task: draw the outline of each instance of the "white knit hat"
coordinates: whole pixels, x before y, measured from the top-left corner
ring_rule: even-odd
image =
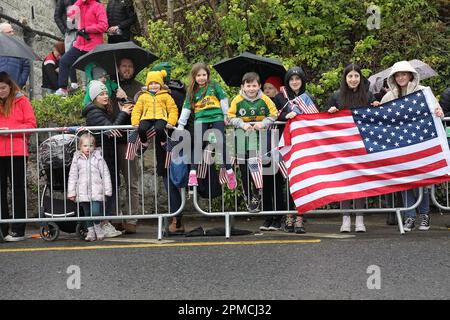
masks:
[[[92,80],[89,84],[89,96],[92,102],[93,101],[94,101],[99,94],[104,91],[107,91],[107,88],[105,84],[104,84],[100,81],[96,80]]]

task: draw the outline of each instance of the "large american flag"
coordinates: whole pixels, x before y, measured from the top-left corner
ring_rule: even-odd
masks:
[[[280,150],[288,168],[290,188],[291,193],[300,214],[332,202],[384,194],[439,183],[450,180],[450,169],[447,161],[450,157],[450,153],[441,120],[434,115],[436,100],[430,89],[427,88],[377,107],[364,107],[340,111],[334,114],[325,113],[302,115],[296,120],[288,122],[280,143]]]

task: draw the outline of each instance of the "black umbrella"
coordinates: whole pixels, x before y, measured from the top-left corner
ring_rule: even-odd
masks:
[[[241,84],[243,75],[248,72],[254,72],[258,73],[263,84],[267,78],[271,76],[278,76],[283,80],[286,70],[282,64],[277,60],[256,55],[248,52],[244,52],[238,56],[228,59],[224,59],[213,66],[216,71],[217,71],[228,86],[239,87]]]
[[[77,59],[72,67],[83,71],[88,64],[94,62],[102,67],[111,75],[116,75],[118,84],[119,83],[117,67],[117,62],[124,58],[130,58],[134,61],[135,75],[143,69],[159,58],[152,53],[138,46],[131,41],[126,42],[111,44],[106,44],[98,45],[91,51]]]
[[[40,60],[39,56],[32,50],[33,49],[23,42],[14,38],[14,37],[10,36],[0,33],[0,56],[6,56],[11,57],[22,58],[32,60]]]

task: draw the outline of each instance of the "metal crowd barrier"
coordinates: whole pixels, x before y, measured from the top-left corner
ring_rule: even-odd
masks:
[[[219,200],[207,199],[201,203],[198,192],[197,187],[194,187],[192,193],[194,206],[197,211],[205,216],[214,217],[223,216],[225,220],[225,238],[231,238],[232,218],[238,216],[257,216],[298,214],[290,199],[288,181],[284,178],[284,187],[277,184],[277,178],[272,174],[273,184],[274,210],[262,210],[257,213],[251,213],[247,210],[242,210],[242,197],[238,194],[242,194],[241,190],[228,191],[228,197],[232,192],[234,200],[234,208],[225,207],[225,189],[222,185],[222,195]],[[423,188],[420,188],[415,203],[409,207],[399,206],[395,206],[396,195],[400,193],[367,198],[365,200],[365,208],[361,209],[342,209],[330,208],[330,205],[316,210],[312,210],[306,213],[305,216],[312,214],[330,214],[357,213],[361,212],[366,213],[395,213],[397,218],[400,233],[404,235],[403,223],[401,212],[416,209],[421,203],[424,195]],[[285,208],[276,208],[276,202],[277,190],[281,187],[284,193],[282,197],[285,201]],[[262,197],[261,206],[264,209],[264,201],[271,201]],[[263,145],[262,134],[258,137],[260,145]],[[285,122],[276,122],[275,125],[281,125]],[[213,210],[213,202],[215,202],[216,210]],[[234,169],[236,177],[239,174]],[[234,133],[230,136],[235,139]],[[392,203],[386,206],[386,202]],[[247,176],[250,177],[249,173],[247,170]],[[211,186],[209,186],[210,192],[211,195]],[[378,205],[374,205],[377,201]],[[402,198],[398,195],[397,198]]]
[[[13,223],[50,223],[75,222],[99,220],[99,217],[86,217],[81,214],[79,204],[74,212],[68,213],[67,184],[68,172],[67,168],[60,168],[60,174],[55,175],[53,168],[53,159],[49,164],[48,172],[44,177],[41,156],[39,150],[40,146],[44,141],[57,135],[64,137],[70,135],[66,128],[44,128],[40,129],[16,130],[1,130],[0,134],[10,136],[11,142],[13,135],[19,134],[29,137],[30,153],[28,161],[24,161],[25,181],[25,216],[17,218],[14,208],[14,178],[11,182],[11,196],[12,218],[2,219],[0,210],[0,224]],[[155,138],[153,136],[153,148],[146,151],[153,160],[153,177],[145,178],[147,162],[143,156],[136,158],[140,170],[139,175],[140,182],[139,189],[140,200],[138,212],[126,215],[120,215],[120,204],[123,200],[120,195],[118,182],[119,174],[117,162],[114,169],[115,185],[115,200],[111,214],[106,214],[104,204],[102,220],[158,219],[158,230],[157,239],[161,240],[163,236],[163,223],[165,219],[175,216],[183,212],[186,202],[185,188],[180,189],[181,203],[177,210],[170,207],[170,200],[171,194],[167,191],[167,206],[161,209],[161,195],[157,193],[160,186],[156,173],[156,161]],[[231,191],[225,192],[225,186],[221,187],[221,196],[216,199],[208,198],[201,202],[196,186],[192,190],[194,209],[205,216],[214,217],[223,216],[225,220],[225,237],[230,239],[233,216],[258,216],[296,214],[296,210],[291,203],[286,179],[283,180],[284,187],[279,185],[279,181],[273,174],[273,193],[275,199],[279,194],[279,189],[284,190],[282,197],[286,204],[281,209],[274,200],[273,210],[264,210],[264,203],[269,200],[262,197],[262,211],[255,213],[251,213],[242,205],[242,186],[238,184],[238,189]],[[395,201],[395,195],[385,197],[381,196],[365,199],[365,207],[361,209],[345,209],[337,208],[337,204],[310,211],[305,214],[335,214],[364,212],[365,213],[396,213],[400,233],[404,235],[401,212],[418,208],[423,198],[423,191],[421,187],[416,201],[411,207],[396,206]],[[125,138],[128,138],[133,127],[129,126],[111,126],[107,127],[83,127],[94,135],[99,134],[102,140],[107,139],[114,139],[114,154],[117,159],[118,146],[124,148],[123,144],[118,143],[118,137],[109,138],[105,135],[113,130],[120,130]],[[34,208],[27,197],[29,188],[27,184],[28,180],[27,174],[33,167],[37,173],[37,178],[32,188],[38,202]],[[127,213],[131,212],[131,178],[125,184],[127,205]],[[57,213],[55,196],[56,192],[62,192],[63,213]],[[50,195],[49,212],[44,212],[44,198],[48,192]],[[62,190],[56,190],[55,186],[60,178],[63,178]],[[62,148],[62,162],[71,161]],[[230,208],[230,199],[226,205],[226,197],[229,198],[232,193],[234,205]],[[127,161],[128,175],[130,177],[130,162],[122,158],[118,161]],[[145,191],[150,184],[150,178],[153,183],[153,191]],[[445,210],[450,210],[447,191],[447,207],[441,207]],[[53,151],[50,143],[49,154],[51,160]],[[433,186],[432,198],[436,205]],[[167,168],[167,179],[169,179],[169,168]],[[231,134],[235,139],[235,130]],[[259,135],[260,143],[264,143]],[[78,144],[76,143],[75,149],[78,150]],[[248,173],[248,180],[252,179]],[[207,208],[203,208],[207,202]]]
[[[111,130],[120,130],[124,138],[127,139],[134,128],[130,126],[111,126],[109,127],[83,127],[83,131],[87,131],[94,135],[100,135],[102,143],[107,139],[114,139],[114,158],[115,168],[113,173],[115,182],[113,187],[115,198],[110,214],[105,212],[105,200],[103,204],[103,213],[102,217],[88,216],[83,216],[78,203],[76,209],[71,211],[68,207],[73,207],[73,203],[67,199],[67,184],[71,161],[71,156],[66,154],[66,148],[59,148],[57,143],[49,143],[47,158],[51,160],[44,166],[40,152],[41,143],[58,135],[63,141],[68,137],[74,139],[74,149],[79,150],[76,135],[68,134],[68,128],[49,128],[18,130],[0,130],[0,135],[9,135],[11,140],[11,154],[13,146],[13,136],[18,134],[29,139],[30,152],[28,157],[23,157],[23,164],[25,191],[23,196],[24,202],[24,214],[18,214],[15,209],[15,197],[20,197],[14,191],[14,183],[15,179],[11,179],[9,195],[11,205],[10,218],[2,218],[2,210],[0,206],[0,224],[15,223],[64,223],[99,220],[131,220],[158,219],[158,233],[157,237],[160,241],[163,236],[163,219],[174,217],[183,211],[186,201],[184,188],[180,190],[181,203],[178,209],[171,208],[170,201],[171,194],[167,191],[167,206],[162,209],[161,196],[158,191],[161,187],[156,174],[156,153],[155,148],[146,151],[153,159],[153,190],[147,190],[150,184],[144,175],[144,167],[148,165],[143,156],[134,158],[138,162],[140,183],[139,188],[140,200],[138,212],[131,212],[131,178],[125,182],[126,192],[126,211],[131,214],[121,216],[120,204],[124,199],[120,198],[119,170],[117,161],[126,161],[128,174],[130,178],[130,160],[118,159],[118,147],[126,148],[126,144],[118,144],[118,137],[108,138],[105,134],[114,132]],[[11,157],[12,178],[19,173],[19,169],[13,167],[13,157]],[[60,160],[63,165],[59,164],[58,169],[54,158],[56,152],[60,153]],[[28,196],[31,187],[31,194],[35,194],[37,203],[32,203]],[[29,173],[34,172],[30,181]],[[155,146],[155,136],[153,139],[153,146]],[[28,147],[24,144],[24,151]],[[167,171],[167,180],[169,176]]]
[[[434,205],[440,209],[441,210],[449,212],[450,210],[450,204],[449,183],[448,182],[441,184],[437,185],[433,185],[431,189],[431,199]],[[443,122],[444,126],[447,133],[447,138],[449,142],[450,140],[450,127],[449,129],[450,121],[450,117],[444,117]],[[439,198],[443,198],[444,201],[445,199],[445,204],[443,204],[439,201],[437,193],[439,193],[439,192],[444,194]]]

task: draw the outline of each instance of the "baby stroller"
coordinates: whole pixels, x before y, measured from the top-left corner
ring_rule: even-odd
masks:
[[[51,137],[40,144],[39,149],[39,155],[40,177],[45,177],[46,182],[42,194],[40,206],[40,218],[47,218],[76,217],[78,211],[77,204],[66,199],[64,192],[67,188],[67,183],[72,159],[77,147],[78,139],[76,135],[68,134],[60,134]],[[61,231],[68,233],[76,233],[84,241],[87,231],[84,222],[68,221],[66,222],[46,222],[41,224],[40,231],[41,238],[46,241],[55,241],[59,236]],[[79,208],[80,216],[83,216],[82,208]]]

